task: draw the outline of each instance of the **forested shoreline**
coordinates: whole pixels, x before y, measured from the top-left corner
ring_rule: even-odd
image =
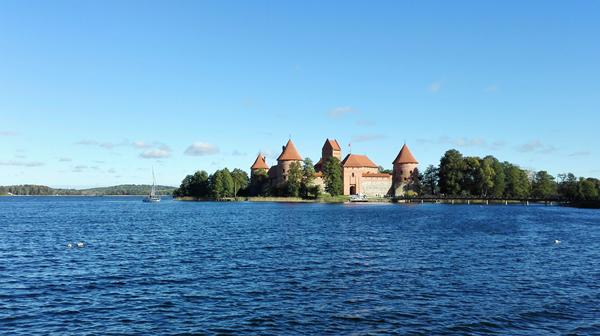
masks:
[[[144,185],[126,184],[116,186],[80,189],[71,189],[53,188],[43,185],[22,185],[0,186],[0,195],[33,196],[47,196],[51,195],[70,196],[103,196],[114,195],[118,196],[123,195],[148,195],[152,186],[150,185]],[[156,186],[156,190],[159,195],[171,195],[176,188],[169,186]]]
[[[545,170],[537,171],[527,170],[507,161],[502,162],[493,156],[486,156],[482,158],[475,156],[464,156],[458,151],[453,149],[446,152],[440,160],[439,166],[429,165],[423,173],[419,175],[419,180],[416,184],[417,193],[422,196],[451,196],[487,198],[526,199],[561,199],[567,201],[594,201],[599,200],[600,188],[600,180],[596,178],[578,178],[572,173],[562,173],[554,177]]]

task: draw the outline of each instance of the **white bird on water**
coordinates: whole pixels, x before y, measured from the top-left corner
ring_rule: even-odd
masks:
[[[76,244],[78,248],[83,248],[85,246],[83,242],[77,242],[77,244]]]
[[[68,242],[67,246],[68,248],[72,248],[73,246],[74,245],[70,242]]]
[[[555,241],[554,239],[554,243],[556,244],[560,244],[561,242],[561,241],[556,239]]]

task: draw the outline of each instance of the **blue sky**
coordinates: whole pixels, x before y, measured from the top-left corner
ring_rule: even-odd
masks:
[[[265,152],[271,165],[290,134],[301,154],[317,161],[325,138],[337,138],[346,153],[351,142],[353,153],[367,154],[376,163],[388,168],[405,140],[423,167],[437,163],[446,149],[455,148],[467,155],[492,155],[530,169],[574,173],[580,176],[600,176],[598,128],[600,124],[600,19],[600,3],[596,1],[405,1],[295,1],[245,1],[241,2],[159,1],[1,1],[0,12],[0,185],[29,183],[76,187],[151,182],[151,167],[156,167],[158,183],[177,185],[185,175],[201,168],[210,172],[224,166],[248,169],[259,151]]]

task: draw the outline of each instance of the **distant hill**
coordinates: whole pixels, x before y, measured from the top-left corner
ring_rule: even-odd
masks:
[[[103,195],[149,195],[152,185],[144,185],[126,184],[124,185],[105,187],[82,189],[62,189],[52,188],[42,185],[24,185],[0,186],[0,195],[85,195],[92,195],[96,196]],[[177,187],[165,186],[156,186],[156,190],[159,195],[171,195],[176,188]]]

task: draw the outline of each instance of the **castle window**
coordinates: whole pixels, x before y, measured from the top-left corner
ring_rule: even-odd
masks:
[[[353,172],[352,175],[353,178],[355,176]]]

